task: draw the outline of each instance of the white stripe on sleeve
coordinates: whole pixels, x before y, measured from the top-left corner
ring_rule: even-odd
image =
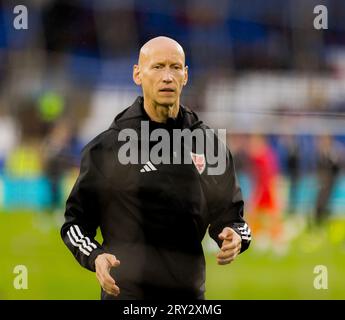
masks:
[[[90,241],[90,239],[82,234],[80,229],[78,225],[74,225],[75,229],[77,232],[80,238],[83,239],[85,238],[90,246],[96,249],[98,247],[95,244]]]
[[[79,239],[75,232],[72,225],[71,227],[70,227],[71,234],[74,238],[76,242],[81,243],[85,249],[87,249],[90,253],[93,249],[90,246],[89,247],[84,239]]]
[[[81,244],[77,244],[72,238],[70,234],[70,231],[67,231],[67,236],[68,234],[69,239],[73,246],[78,247],[81,252],[88,256],[90,255],[90,253],[82,248]]]

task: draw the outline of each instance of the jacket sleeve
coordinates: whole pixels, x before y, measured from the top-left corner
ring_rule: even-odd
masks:
[[[227,147],[222,143],[221,148],[224,148],[224,153],[226,156],[226,167],[224,173],[218,176],[212,177],[213,181],[213,187],[211,193],[213,198],[209,203],[210,221],[209,229],[208,231],[211,238],[215,240],[220,248],[223,241],[218,238],[218,234],[222,231],[224,227],[230,227],[239,234],[242,240],[241,247],[241,252],[245,251],[249,246],[251,241],[251,231],[248,225],[244,219],[244,203],[242,194],[236,174],[232,155]]]
[[[106,182],[100,171],[96,165],[98,159],[93,156],[98,152],[87,146],[83,151],[79,175],[71,192],[66,203],[65,217],[65,221],[61,229],[61,236],[64,242],[79,263],[84,267],[95,272],[95,266],[94,262],[97,256],[104,252],[102,246],[94,239],[100,220],[100,208],[101,202],[100,195],[102,188]]]

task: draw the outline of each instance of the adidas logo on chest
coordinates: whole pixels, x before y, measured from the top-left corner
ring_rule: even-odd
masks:
[[[157,171],[157,168],[150,162],[152,161],[148,161],[140,171],[142,173],[154,171]]]

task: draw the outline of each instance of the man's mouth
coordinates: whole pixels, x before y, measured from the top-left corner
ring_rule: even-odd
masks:
[[[158,91],[162,92],[175,92],[175,90],[171,88],[163,88]]]

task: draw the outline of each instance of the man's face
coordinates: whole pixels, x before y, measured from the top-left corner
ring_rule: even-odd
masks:
[[[136,83],[142,86],[144,97],[147,102],[151,102],[156,105],[170,106],[179,103],[179,98],[183,87],[187,82],[187,73],[188,69],[185,65],[184,54],[179,48],[172,45],[162,45],[164,46],[151,48],[140,57],[140,59]]]

